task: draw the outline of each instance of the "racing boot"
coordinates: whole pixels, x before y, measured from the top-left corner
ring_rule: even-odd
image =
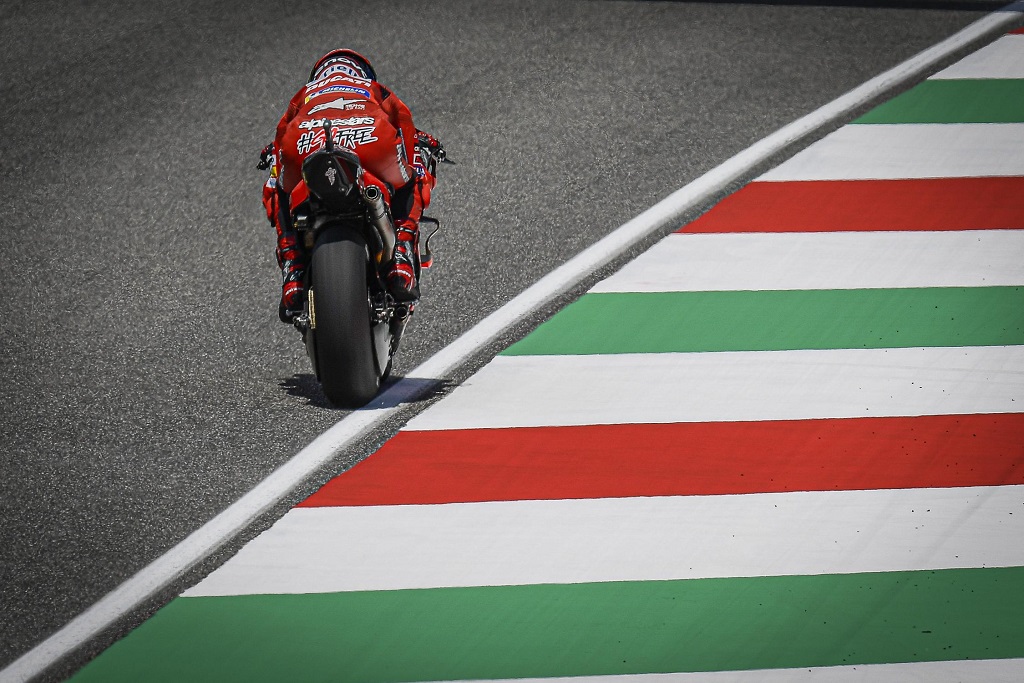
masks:
[[[278,263],[282,270],[282,293],[279,308],[279,319],[285,323],[290,323],[294,317],[302,313],[305,296],[304,278],[307,259],[305,252],[298,243],[298,236],[293,232],[286,232],[279,237],[277,253]]]
[[[415,264],[416,252],[416,241],[418,237],[418,225],[410,219],[402,219],[396,222],[397,239],[392,266],[387,277],[387,285],[389,291],[396,301],[403,302],[409,302],[418,301],[420,294]]]

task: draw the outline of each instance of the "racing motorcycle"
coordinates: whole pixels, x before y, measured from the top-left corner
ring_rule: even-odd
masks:
[[[301,333],[312,367],[327,399],[337,407],[356,408],[370,402],[390,374],[394,357],[417,302],[397,301],[384,285],[396,243],[396,230],[379,181],[363,168],[356,153],[334,142],[329,121],[324,121],[326,147],[306,157],[301,168],[302,180],[291,195],[291,223],[310,256],[304,282],[307,294],[302,313],[291,320]],[[436,219],[424,217],[420,220],[421,234],[427,225],[434,228],[418,241],[413,267],[419,282],[421,259],[429,258],[429,239],[441,225]],[[439,161],[447,161],[442,147],[417,147],[424,164],[433,175]]]

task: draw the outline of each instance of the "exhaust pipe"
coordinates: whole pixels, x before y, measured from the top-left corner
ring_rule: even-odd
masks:
[[[363,189],[362,196],[369,210],[370,218],[378,234],[383,245],[383,253],[379,256],[378,261],[389,260],[393,255],[396,243],[396,230],[389,214],[387,206],[383,199],[381,189],[374,185],[368,185]]]

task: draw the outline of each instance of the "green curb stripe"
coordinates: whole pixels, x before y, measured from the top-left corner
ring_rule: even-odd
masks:
[[[1024,657],[1024,567],[910,572],[417,590],[348,593],[179,598],[84,668],[75,681],[181,681],[185,680],[304,681],[426,681],[835,666],[857,664]]]
[[[566,355],[677,352],[916,347],[923,346],[988,346],[1024,344],[1024,287],[987,287],[979,288],[943,288],[628,293],[589,293],[554,316],[524,339],[505,350],[502,355]]]
[[[1011,79],[942,80],[925,80],[912,89],[877,107],[852,123],[859,124],[926,123],[1007,123],[1024,122],[1024,80]]]

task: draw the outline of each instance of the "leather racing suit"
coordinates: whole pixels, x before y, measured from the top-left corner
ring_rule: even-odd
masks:
[[[362,56],[349,50],[334,50],[320,59],[311,72],[310,81],[293,96],[277,127],[273,144],[264,150],[264,161],[270,165],[271,176],[263,188],[263,201],[268,219],[277,231],[277,257],[283,278],[280,317],[285,322],[301,310],[304,294],[303,277],[308,257],[288,219],[290,195],[301,179],[302,162],[309,155],[325,147],[324,119],[330,120],[334,145],[347,147],[357,154],[364,169],[381,182],[397,231],[397,244],[388,281],[389,289],[397,299],[413,301],[420,295],[413,262],[418,249],[419,230],[418,222],[429,203],[431,191],[436,181],[420,158],[417,144],[437,145],[435,138],[417,130],[408,106],[395,94],[376,80],[372,67]]]

